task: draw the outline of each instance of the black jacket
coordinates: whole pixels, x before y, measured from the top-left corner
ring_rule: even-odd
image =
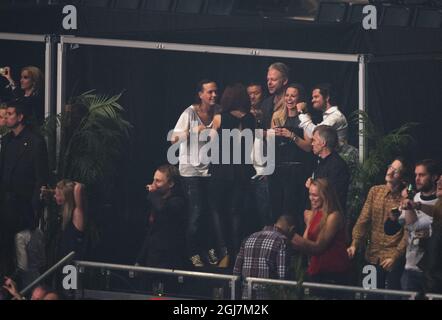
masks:
[[[21,199],[32,202],[33,209],[38,211],[41,207],[40,194],[40,188],[48,183],[49,168],[48,167],[48,156],[46,143],[43,137],[35,133],[26,126],[18,137],[14,137],[12,131],[2,138],[0,157],[0,176],[1,190],[3,194],[8,193],[16,194]],[[12,140],[19,138],[19,145],[14,156],[15,160],[10,169],[4,175],[5,156],[8,151],[8,146]]]
[[[178,195],[172,195],[164,201],[157,193],[150,193],[148,197],[150,210],[149,211],[153,216],[153,221],[148,227],[146,236],[142,247],[138,255],[137,264],[146,265],[151,267],[178,268],[182,267],[185,255],[185,239],[186,217],[186,210],[187,206],[183,197]]]

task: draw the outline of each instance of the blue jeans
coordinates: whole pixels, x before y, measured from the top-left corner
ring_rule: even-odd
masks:
[[[208,214],[208,195],[209,177],[183,177],[184,188],[187,198],[189,211],[188,212],[189,216],[186,231],[186,238],[188,255],[192,256],[198,253],[202,249],[199,244],[208,242],[199,238],[203,230],[201,227],[204,216]]]

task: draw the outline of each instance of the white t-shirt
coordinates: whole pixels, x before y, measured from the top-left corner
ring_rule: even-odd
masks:
[[[179,155],[179,170],[182,177],[189,177],[208,176],[209,163],[205,164],[201,162],[203,154],[199,150],[208,142],[202,141],[193,141],[189,135],[186,141],[184,141],[180,144]],[[192,129],[204,124],[199,117],[194,106],[190,105],[180,116],[174,129],[174,133],[190,133]],[[211,128],[213,123],[206,127]]]
[[[326,125],[331,127],[335,129],[338,135],[339,145],[343,145],[347,139],[348,124],[346,118],[338,108],[337,106],[333,106],[324,112],[323,117],[323,121],[316,125],[312,122],[311,118],[306,114],[300,114],[299,118],[301,121],[300,127],[304,129],[304,130],[310,138],[313,136],[313,132],[317,126],[322,125]]]
[[[431,225],[434,219],[423,212],[419,210],[416,210],[417,220],[414,224],[405,225],[405,227],[408,232],[407,246],[406,253],[406,262],[405,269],[408,270],[417,271],[421,272],[420,268],[417,265],[422,258],[425,252],[424,249],[420,245],[421,240],[416,238],[416,232],[418,231],[429,230],[431,233]],[[421,193],[417,193],[414,198],[414,202],[420,202],[427,205],[435,205],[438,200],[436,196],[433,200],[423,200],[421,197]],[[400,221],[405,219],[405,212],[403,212],[399,218]]]

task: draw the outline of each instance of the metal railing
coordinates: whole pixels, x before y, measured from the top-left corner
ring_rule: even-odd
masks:
[[[346,292],[358,293],[374,295],[409,298],[413,300],[419,295],[419,292],[405,291],[398,290],[378,289],[366,289],[362,287],[326,284],[306,282],[301,283],[294,281],[278,280],[249,277],[245,279],[246,286],[247,284],[248,298],[250,299],[252,298],[253,284],[262,284],[284,286],[293,287],[297,287],[300,285],[304,288],[312,289],[333,290],[333,291]],[[430,300],[438,299],[442,300],[442,294],[432,294],[430,293],[425,295],[426,298]]]
[[[67,255],[62,259],[54,265],[39,277],[36,279],[26,287],[20,291],[20,295],[22,296],[26,294],[29,290],[38,284],[43,281],[48,277],[60,267],[65,264],[73,258],[75,254],[73,251]]]
[[[179,277],[186,277],[204,279],[224,280],[229,282],[231,293],[231,300],[235,300],[236,296],[236,284],[239,279],[238,276],[210,273],[190,271],[170,269],[156,268],[136,266],[132,266],[115,264],[102,263],[82,261],[75,261],[74,263],[78,269],[82,272],[81,268],[90,268],[134,272],[167,275]]]

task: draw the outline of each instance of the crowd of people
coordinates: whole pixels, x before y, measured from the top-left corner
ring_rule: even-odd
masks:
[[[258,83],[227,85],[219,100],[217,83],[212,80],[203,80],[197,84],[196,99],[179,117],[170,140],[179,150],[179,165],[164,164],[155,171],[152,182],[145,187],[148,195],[147,233],[134,262],[138,265],[174,269],[229,268],[243,279],[253,277],[292,279],[291,260],[297,256],[307,256],[306,275],[313,282],[337,284],[356,284],[350,276],[358,266],[352,261],[357,254],[364,252],[366,264],[376,267],[378,288],[440,292],[442,288],[441,238],[442,234],[442,183],[440,167],[437,161],[429,159],[416,162],[414,179],[410,179],[410,167],[405,159],[397,158],[386,168],[385,184],[371,187],[361,213],[353,214],[347,206],[349,189],[354,180],[354,169],[358,164],[358,150],[347,142],[348,123],[345,116],[338,108],[333,87],[329,84],[315,85],[311,91],[312,108],[322,113],[322,121],[313,121],[307,106],[307,91],[301,83],[289,83],[290,70],[284,63],[276,62],[269,66],[267,73],[267,88]],[[36,67],[22,69],[20,94],[8,67],[2,74],[8,81],[9,99],[0,109],[1,146],[0,153],[0,229],[0,274],[8,275],[4,288],[19,300],[14,279],[23,287],[37,277],[45,265],[43,238],[38,226],[45,203],[53,199],[60,208],[60,234],[56,255],[61,258],[73,250],[78,258],[84,257],[87,220],[85,186],[79,182],[62,179],[53,190],[48,187],[48,156],[45,140],[32,129],[31,122],[43,120],[40,105],[42,74]],[[269,297],[264,286],[255,293],[258,298]],[[411,195],[409,184],[415,184],[418,194]],[[218,155],[218,161],[205,161],[214,155]],[[268,171],[269,162],[273,163],[274,170]],[[266,150],[273,150],[275,155],[266,154]],[[356,215],[358,221],[348,221]],[[196,149],[190,146],[196,140]]]

